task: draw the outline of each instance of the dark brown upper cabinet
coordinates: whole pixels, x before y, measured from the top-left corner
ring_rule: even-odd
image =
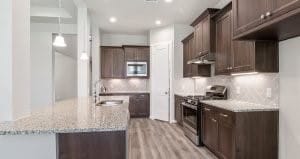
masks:
[[[195,65],[188,64],[188,61],[192,59],[194,54],[194,33],[192,33],[182,41],[183,45],[183,77],[192,77],[192,76],[197,74],[197,66]]]
[[[214,52],[215,50],[215,26],[211,18],[219,9],[208,8],[208,9],[203,12],[191,25],[192,26],[195,28],[194,37],[195,48],[194,52],[195,53],[191,56],[194,57],[205,54],[209,52]]]
[[[125,55],[125,63],[128,62],[147,62],[147,76],[145,77],[133,77],[136,78],[149,78],[150,72],[150,47],[148,46],[139,46],[129,45],[125,45],[121,47],[125,48],[124,49]],[[125,71],[126,73],[126,68]]]
[[[122,47],[116,47],[106,46],[102,46],[101,49],[101,78],[124,78],[125,76],[124,71],[125,73],[124,65],[125,67],[125,60],[124,62],[125,56],[124,51]]]
[[[298,29],[300,26],[300,0],[233,0],[233,7],[234,29],[234,38],[237,39],[267,40],[283,40],[294,37],[300,35],[300,30]]]
[[[123,46],[125,53],[125,60],[128,61],[146,61],[148,62],[150,58],[150,47],[148,46],[133,46],[125,45]]]
[[[259,72],[279,72],[278,65],[278,43],[275,41],[242,41],[232,40],[232,7],[230,3],[218,13],[214,18],[216,22],[216,58],[215,71],[216,75],[227,75],[231,73]]]
[[[231,46],[232,43],[231,36],[232,38],[231,29],[232,22],[231,24],[231,16],[230,12],[226,12],[225,14],[221,16],[216,19],[216,51],[215,58],[216,56],[215,71],[216,75],[228,74],[230,73],[228,68],[230,67],[230,64],[231,52],[232,51]]]
[[[198,76],[209,77],[211,76],[211,66],[209,65],[202,65],[188,64],[188,61],[194,58],[195,57],[194,54],[195,50],[194,33],[192,33],[189,35],[182,41],[183,45],[183,77],[194,77]]]

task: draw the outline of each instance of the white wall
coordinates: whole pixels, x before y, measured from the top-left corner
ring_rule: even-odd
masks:
[[[52,93],[53,95],[53,89],[52,91],[53,86],[52,73],[53,75],[52,64],[53,60],[52,59],[52,33],[44,32],[31,32],[31,107],[32,111],[37,111],[41,109],[45,106],[51,105],[53,100]]]
[[[170,67],[170,122],[174,122],[175,120],[174,95],[174,89],[177,83],[176,81],[181,78],[182,78],[183,56],[183,45],[181,42],[186,36],[193,32],[193,27],[189,26],[190,25],[179,24],[175,24],[170,26],[158,28],[156,29],[150,30],[150,45],[156,44],[158,43],[171,42],[172,44],[172,49],[170,55],[170,62],[171,60]]]
[[[0,136],[0,150],[1,158],[6,159],[56,159],[56,137],[53,133],[52,135],[15,135],[9,136],[11,135],[6,135]]]
[[[43,32],[54,33],[58,33],[59,31],[59,26],[58,24],[44,23],[31,23],[30,28],[32,32]],[[77,25],[75,24],[61,24],[61,32],[65,34],[77,34]]]
[[[19,118],[29,114],[30,112],[30,1],[28,0],[21,1],[11,0],[4,0],[0,2],[0,6],[1,11],[0,20],[1,24],[0,29],[1,36],[0,40],[1,44],[0,50],[1,52],[0,69],[1,73],[0,82],[0,96],[1,94],[0,101],[1,106],[0,111],[0,120],[11,120]]]
[[[94,83],[100,79],[100,47],[101,43],[100,39],[101,35],[99,28],[97,24],[92,24],[92,56],[92,83]]]
[[[1,1],[0,6],[1,13],[0,16],[0,49],[0,82],[0,106],[1,104],[0,111],[0,121],[7,120],[12,120],[12,67],[12,59],[11,61],[12,55],[12,35],[11,37],[12,31],[12,21],[11,16],[12,12],[11,1],[9,0],[4,0],[6,1]]]
[[[58,33],[59,29],[57,24],[33,23],[32,22],[30,26],[31,34],[30,44],[31,56],[31,111],[37,111],[43,109],[44,107],[51,106],[55,100],[54,83],[54,60],[52,44],[52,33]],[[62,34],[77,34],[77,25],[73,24],[62,24]]]
[[[90,66],[89,68],[90,61],[88,60],[84,60],[86,61],[80,60],[80,58],[82,53],[85,52],[90,56],[90,45],[89,41],[90,29],[90,21],[87,8],[78,8],[78,21],[77,19],[78,25],[77,35],[78,37],[78,49],[77,56],[78,54],[77,67],[77,71],[78,71],[77,75],[78,79],[77,83],[78,91],[77,89],[78,97],[85,97],[89,96],[90,92]]]
[[[61,53],[55,52],[55,76],[54,74],[55,80],[55,101],[65,100],[68,99],[73,98],[77,96],[77,59],[67,56]]]
[[[170,25],[172,26],[168,26],[154,29],[150,30],[149,38],[150,40],[150,45],[156,44],[157,43],[174,41],[174,25]]]
[[[300,91],[300,52],[299,54],[300,46],[300,37],[298,37],[293,39],[287,40],[279,43],[280,61],[280,122],[280,149],[279,153],[280,159],[292,159],[299,158],[300,142],[300,126],[299,122],[300,118],[299,111],[300,113],[300,107],[299,105],[300,101],[299,97]]]
[[[216,8],[222,8],[226,6],[227,4],[231,2],[231,0],[221,0],[213,7]]]
[[[135,35],[117,34],[102,34],[101,39],[101,45],[104,46],[114,46],[131,45],[149,45],[149,39],[147,35]]]

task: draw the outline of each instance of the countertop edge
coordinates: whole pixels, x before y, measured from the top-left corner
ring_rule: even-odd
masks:
[[[265,106],[264,108],[263,104],[260,104],[250,103],[248,104],[263,106],[260,108],[248,108],[252,106],[250,106],[247,108],[242,108],[234,110],[235,109],[231,109],[226,106],[221,106],[217,104],[211,103],[211,101],[202,101],[199,103],[207,104],[207,105],[222,109],[230,111],[237,113],[242,112],[256,112],[273,111],[279,111],[279,107],[273,106]],[[249,102],[239,101],[234,101],[237,102],[247,103]],[[231,102],[233,101],[229,101],[227,102]]]

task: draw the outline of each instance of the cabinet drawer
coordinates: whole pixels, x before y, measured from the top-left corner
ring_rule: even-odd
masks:
[[[205,105],[204,105],[202,109],[203,109],[203,111],[204,115],[209,116],[211,118],[216,119],[216,113],[217,113],[215,108]]]
[[[234,114],[231,113],[226,111],[218,111],[217,116],[218,114],[218,120],[223,123],[226,123],[232,125],[234,124]]]

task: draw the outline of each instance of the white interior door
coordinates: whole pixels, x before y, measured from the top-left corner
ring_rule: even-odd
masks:
[[[169,44],[160,44],[162,45],[157,45],[151,46],[151,117],[152,119],[156,119],[164,121],[169,121],[169,110],[170,112],[169,105],[170,84],[169,59]]]

